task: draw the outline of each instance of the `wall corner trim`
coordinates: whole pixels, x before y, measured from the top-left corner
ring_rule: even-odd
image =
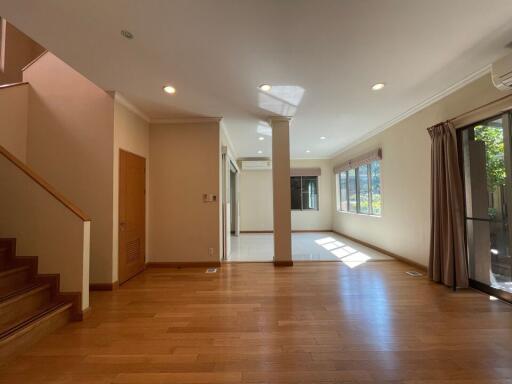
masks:
[[[151,121],[150,117],[148,116],[132,103],[117,91],[112,91],[114,92],[106,92],[112,94],[114,94],[114,100],[118,102],[129,110],[134,113],[148,123],[152,122]]]
[[[189,118],[180,118],[158,119],[151,119],[151,124],[183,124],[206,123],[220,123],[224,117],[191,117]]]
[[[23,72],[27,69],[33,64],[38,61],[38,60],[49,52],[50,51],[46,50],[43,52],[38,56],[31,61],[22,68],[21,71]]]
[[[120,282],[117,281],[110,283],[91,283],[88,288],[92,291],[113,291],[119,288],[119,283]]]
[[[218,267],[222,266],[220,261],[199,261],[197,262],[150,262],[146,263],[146,268],[199,268]]]
[[[219,121],[220,129],[224,134],[227,140],[228,148],[231,148],[233,152],[232,155],[236,161],[237,158],[238,160],[238,154],[233,143],[225,124],[223,120],[221,120]]]

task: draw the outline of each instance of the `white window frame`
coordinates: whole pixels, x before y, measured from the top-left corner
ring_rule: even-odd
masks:
[[[301,205],[301,209],[295,208],[290,209],[293,211],[319,211],[319,201],[320,197],[319,188],[319,178],[316,174],[315,176],[290,176],[290,187],[291,185],[291,180],[294,178],[300,178],[300,183],[301,187],[300,189]],[[316,178],[317,193],[316,196],[316,204],[317,208],[308,208],[304,209],[303,206],[303,196],[304,192],[302,188],[303,183],[302,182],[303,177],[304,178]]]
[[[337,208],[338,212],[345,213],[363,215],[375,217],[382,217],[382,182],[381,185],[381,189],[380,194],[381,198],[380,203],[380,213],[374,213],[373,210],[372,181],[372,171],[371,166],[372,162],[365,164],[336,173],[337,203]],[[369,203],[368,212],[360,212],[360,201],[359,168],[366,165],[368,174],[368,195]],[[350,206],[349,181],[348,172],[353,170],[355,171],[356,195],[356,211],[350,210]],[[346,209],[343,208],[341,197],[342,197],[341,190],[341,176],[344,172],[346,182],[345,184],[347,202]],[[379,160],[373,160],[375,161],[382,162]],[[380,181],[382,178],[380,174]]]

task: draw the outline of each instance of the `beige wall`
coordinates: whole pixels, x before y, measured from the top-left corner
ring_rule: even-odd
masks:
[[[91,231],[91,283],[112,283],[113,271],[112,263],[113,193],[113,146],[114,102],[111,96],[106,93],[52,54],[48,52],[24,72],[24,81],[30,82],[27,154],[27,163],[92,218]]]
[[[423,265],[428,265],[430,222],[430,139],[426,130],[430,126],[482,105],[505,95],[494,88],[491,82],[490,75],[486,75],[443,99],[422,110],[364,142],[346,151],[332,160],[332,165],[340,164],[352,158],[379,147],[383,148],[382,173],[382,218],[337,212],[333,204],[333,229],[374,245]],[[333,186],[335,180],[332,174]]]
[[[24,67],[43,52],[44,52],[44,48],[42,47],[20,31],[10,24],[4,21],[3,30],[5,34],[5,44],[4,48],[5,52],[4,61],[4,66],[3,70],[0,70],[0,84],[16,83],[22,81],[22,74],[21,69]]]
[[[240,231],[273,231],[273,207],[272,170],[245,171],[241,170],[240,177],[240,189],[239,193],[240,215]]]
[[[26,162],[27,131],[28,123],[28,109],[29,85],[20,85],[17,86],[0,89],[0,144],[20,160]]]
[[[17,238],[17,256],[38,256],[38,272],[42,274],[53,274],[58,273],[60,277],[60,291],[65,292],[80,292],[82,296],[82,309],[86,309],[89,305],[89,222],[85,222],[63,205],[5,158],[0,155],[0,220],[0,237],[7,238]]]
[[[240,209],[241,231],[263,231],[272,230],[273,226],[272,198],[272,173],[269,169],[264,171],[242,171],[240,177]],[[292,230],[330,230],[332,217],[332,188],[331,184],[332,180],[332,170],[330,160],[291,160],[291,168],[321,168],[322,175],[319,178],[319,211],[292,211]]]
[[[114,138],[113,169],[114,177],[113,200],[113,247],[112,251],[113,257],[113,273],[112,277],[113,281],[118,281],[118,243],[119,221],[119,153],[120,149],[139,155],[146,159],[146,259],[148,256],[148,233],[149,223],[148,216],[149,208],[148,204],[149,190],[149,123],[131,110],[116,98],[114,106]]]
[[[220,257],[220,236],[219,201],[220,181],[219,177],[220,137],[219,122],[208,122],[204,123],[170,124],[152,124],[150,128],[150,152],[151,156],[150,181],[151,194],[149,216],[150,233],[149,240],[149,258],[151,262],[178,262],[218,261]],[[217,195],[217,201],[212,203],[203,203],[204,193]],[[209,255],[209,248],[213,248],[213,254]]]

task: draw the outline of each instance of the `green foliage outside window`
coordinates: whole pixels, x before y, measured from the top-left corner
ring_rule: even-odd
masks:
[[[495,192],[498,187],[505,184],[506,174],[504,159],[504,147],[503,130],[501,126],[478,125],[474,129],[474,134],[475,140],[485,142],[486,150],[486,161],[487,181],[489,193]]]

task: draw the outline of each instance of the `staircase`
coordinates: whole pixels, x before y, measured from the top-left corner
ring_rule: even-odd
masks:
[[[32,344],[45,335],[57,329],[70,321],[73,316],[74,303],[76,303],[76,294],[63,294],[59,292],[59,275],[37,275],[37,257],[16,257],[16,239],[0,239],[0,361],[24,350],[28,345]]]

